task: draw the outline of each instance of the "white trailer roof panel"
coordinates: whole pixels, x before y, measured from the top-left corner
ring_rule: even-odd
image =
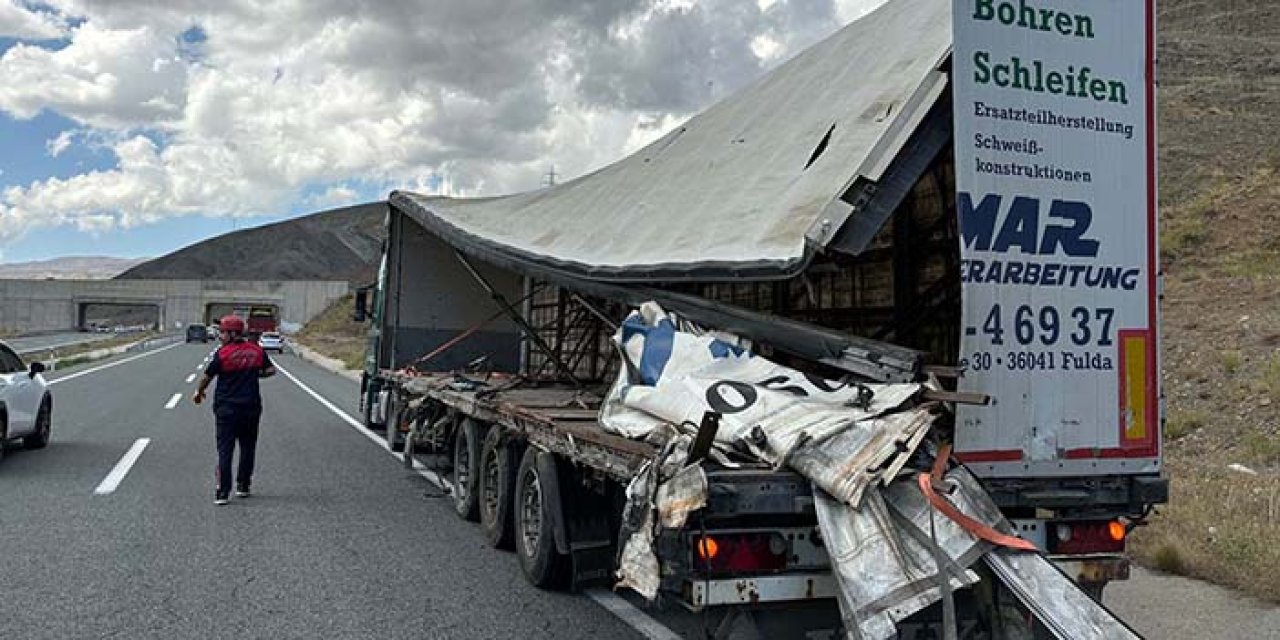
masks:
[[[640,151],[594,173],[544,190],[494,198],[444,198],[396,191],[391,202],[458,247],[551,267],[568,275],[615,282],[654,280],[788,277],[802,269],[816,248],[825,247],[855,209],[842,199],[858,181],[877,181],[943,90],[946,78],[939,69],[951,46],[951,6],[946,0],[892,0],[788,61],[743,90],[704,111]]]

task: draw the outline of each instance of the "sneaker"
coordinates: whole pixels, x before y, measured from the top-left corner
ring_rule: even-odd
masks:
[[[215,505],[225,505],[229,504],[229,498],[226,494],[218,493],[215,496]]]
[[[239,498],[246,498],[251,495],[249,485],[247,484],[238,484],[235,491],[235,496]]]

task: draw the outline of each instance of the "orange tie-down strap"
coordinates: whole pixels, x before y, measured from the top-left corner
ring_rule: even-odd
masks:
[[[1024,539],[1002,533],[987,525],[970,517],[959,510],[944,497],[936,492],[933,487],[933,480],[935,476],[940,480],[950,453],[950,445],[945,445],[936,458],[932,472],[917,474],[918,483],[923,494],[932,506],[957,524],[968,533],[994,544],[1010,548],[1035,552],[1039,551],[1034,544]]]

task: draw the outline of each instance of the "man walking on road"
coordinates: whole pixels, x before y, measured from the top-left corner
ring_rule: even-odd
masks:
[[[262,404],[258,379],[273,376],[276,370],[264,351],[257,344],[245,339],[245,322],[237,316],[229,315],[220,321],[219,329],[221,345],[207,366],[192,399],[195,404],[201,404],[205,397],[205,391],[214,378],[218,378],[213,407],[215,416],[218,460],[216,474],[215,504],[224,505],[229,503],[233,451],[238,441],[240,449],[239,465],[236,476],[236,497],[249,497]]]

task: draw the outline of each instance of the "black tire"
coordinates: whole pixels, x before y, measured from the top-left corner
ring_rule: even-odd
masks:
[[[491,427],[483,443],[480,457],[478,479],[478,502],[480,523],[487,542],[493,547],[508,550],[514,549],[514,534],[513,517],[515,480],[521,458],[521,442],[505,437],[502,429]]]
[[[403,452],[405,447],[405,433],[399,429],[407,411],[407,407],[400,407],[401,402],[391,399],[389,411],[394,409],[394,413],[388,412],[388,418],[385,434],[390,450],[394,452]]]
[[[373,422],[373,411],[374,403],[379,393],[377,392],[366,392],[365,396],[363,418],[365,427],[373,431],[381,431],[385,429],[385,424],[381,424]]]
[[[482,434],[481,424],[470,418],[464,418],[458,428],[455,436],[453,458],[453,487],[452,496],[455,512],[463,519],[469,521],[479,521],[478,498],[478,473]]]
[[[50,403],[46,398],[41,404],[37,414],[36,423],[36,431],[31,435],[24,437],[23,444],[26,449],[40,449],[45,447],[49,442],[51,434],[51,407]]]
[[[408,433],[404,439],[404,444],[402,454],[402,460],[403,464],[406,469],[413,469],[415,460],[416,435],[415,430]]]
[[[541,476],[536,464],[538,449],[531,446],[526,448],[517,473],[513,505],[514,535],[515,549],[525,576],[535,586],[545,589],[563,589],[568,586],[570,565],[568,556],[559,553],[556,547],[554,529],[550,515],[547,484]]]

